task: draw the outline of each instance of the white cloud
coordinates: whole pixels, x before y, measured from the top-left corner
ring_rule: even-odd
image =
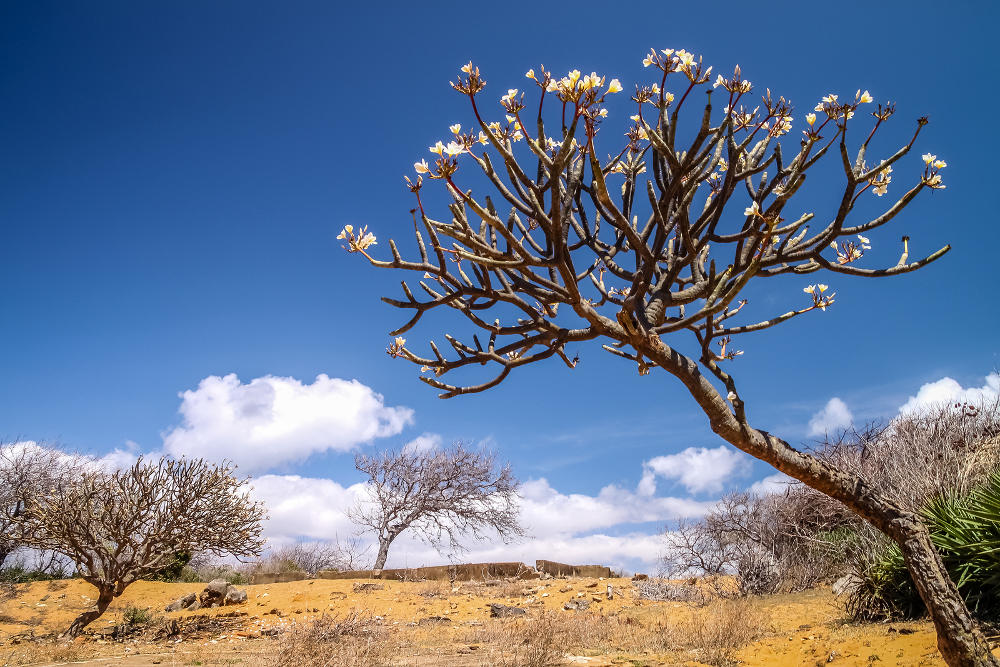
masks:
[[[181,393],[182,402],[179,409],[183,423],[164,435],[164,451],[173,456],[203,457],[215,460],[230,459],[247,471],[257,471],[304,460],[312,454],[327,451],[346,451],[377,438],[398,434],[412,419],[412,411],[407,407],[385,407],[382,396],[358,381],[331,378],[323,373],[310,385],[291,377],[264,376],[243,384],[234,373],[223,377],[209,376],[200,382],[197,389]]]
[[[783,493],[789,485],[797,483],[794,479],[783,473],[777,472],[753,483],[747,490],[758,495],[777,494]]]
[[[469,541],[464,545],[469,550],[456,555],[463,562],[481,562],[495,560],[520,560],[529,564],[540,558],[577,563],[594,563],[626,568],[653,567],[662,548],[659,534],[639,531],[613,537],[597,531],[627,524],[650,522],[662,523],[680,517],[701,516],[713,503],[677,498],[649,498],[614,485],[605,486],[596,496],[560,493],[544,479],[527,481],[522,487],[521,521],[529,537],[516,543],[504,544],[501,540]],[[280,544],[300,539],[330,540],[355,536],[358,530],[345,513],[356,501],[365,497],[365,485],[360,483],[345,487],[333,480],[292,475],[265,475],[251,481],[255,498],[264,501],[270,515],[264,532],[271,543]],[[408,532],[404,532],[391,546],[388,567],[432,565],[446,562],[446,557]],[[371,542],[371,535],[361,535],[363,545]]]
[[[639,484],[639,493],[648,496],[655,492],[655,477],[659,476],[668,479],[676,479],[691,493],[707,492],[714,493],[720,492],[730,479],[744,475],[750,471],[750,459],[741,452],[725,445],[716,448],[690,447],[676,454],[657,456],[644,463],[644,474]]]
[[[403,448],[403,452],[410,453],[422,453],[438,449],[442,443],[442,439],[440,435],[435,433],[424,433],[406,443]]]
[[[917,413],[930,409],[939,408],[953,402],[966,402],[975,404],[997,401],[1000,396],[1000,374],[995,372],[985,376],[985,384],[981,387],[964,388],[956,381],[948,376],[936,381],[923,384],[915,396],[911,396],[899,409],[899,414],[903,415]]]
[[[833,397],[827,403],[823,409],[812,416],[808,424],[809,428],[808,435],[813,436],[822,436],[849,427],[853,422],[853,415],[844,401],[837,397]]]

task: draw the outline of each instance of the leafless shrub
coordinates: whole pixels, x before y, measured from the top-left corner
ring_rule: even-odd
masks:
[[[710,598],[710,594],[704,587],[698,586],[694,578],[684,582],[678,582],[660,578],[655,578],[633,583],[638,597],[645,600],[660,601],[692,602],[698,604],[705,604]]]
[[[760,496],[746,492],[731,493],[723,497],[712,511],[703,518],[695,521],[681,520],[676,528],[665,533],[666,547],[663,563],[667,575],[672,577],[703,576],[722,585],[715,586],[715,593],[763,594],[803,590],[831,576],[832,545],[828,541],[813,538],[815,530],[801,512],[807,508],[799,501],[797,488],[788,490],[785,494]],[[736,580],[735,590],[730,584],[729,574]]]
[[[398,653],[389,634],[369,616],[357,613],[340,619],[324,616],[311,622],[294,625],[281,639],[281,649],[266,664],[278,667],[298,667],[302,665],[322,665],[326,667],[377,667],[391,664]]]
[[[81,576],[99,590],[95,607],[79,615],[66,632],[71,636],[79,634],[85,626],[103,614],[112,601],[136,580],[157,573],[181,551],[227,553],[239,558],[258,555],[263,543],[260,536],[263,507],[251,501],[243,488],[244,481],[234,477],[232,465],[213,465],[199,459],[174,461],[162,458],[153,463],[139,459],[132,467],[111,473],[93,469],[84,470],[72,483],[64,480],[48,490],[25,498],[24,510],[17,523],[19,539],[31,547],[63,553],[75,563]]]
[[[332,541],[320,542],[301,542],[278,547],[270,551],[263,560],[254,563],[244,571],[249,575],[258,572],[280,572],[301,571],[313,576],[321,570],[335,570],[339,571],[365,569],[368,549],[355,539],[343,540],[337,539]]]
[[[24,511],[26,500],[76,475],[87,459],[72,456],[33,442],[0,444],[0,566],[4,565],[9,557],[24,546],[17,537],[16,523]],[[21,563],[22,568],[44,571],[59,565],[58,556],[48,553],[22,554],[22,558],[39,561],[31,564]]]
[[[384,568],[390,544],[403,531],[409,529],[434,546],[460,550],[462,537],[467,536],[482,540],[486,529],[505,541],[522,535],[523,531],[518,522],[517,491],[519,483],[507,465],[499,466],[493,454],[487,451],[473,451],[458,443],[449,447],[427,451],[404,450],[399,452],[384,452],[375,456],[358,455],[355,460],[357,469],[369,476],[370,499],[352,509],[351,516],[355,522],[374,531],[380,545],[374,565],[375,570]]]

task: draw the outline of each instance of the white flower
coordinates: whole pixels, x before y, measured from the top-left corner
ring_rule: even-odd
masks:
[[[751,206],[746,208],[744,213],[746,217],[756,216],[761,217],[759,205],[755,200]]]
[[[738,397],[734,392],[730,391],[727,395],[727,400],[731,402],[737,399]]]
[[[465,65],[461,67],[461,71],[467,73],[467,74],[471,74],[473,67],[471,60],[470,62]]]
[[[448,156],[453,157],[465,152],[465,147],[455,142],[450,142],[445,146],[444,151]]]
[[[353,236],[353,225],[345,225],[341,232],[336,238],[339,239],[345,239],[349,235]]]
[[[622,91],[623,89],[618,79],[614,77],[609,84],[607,93],[617,93]]]
[[[532,67],[532,69],[530,69],[526,72],[525,77],[531,79],[536,80],[536,76],[534,72]]]
[[[806,116],[806,120],[809,125],[813,126],[816,120],[816,114],[814,113],[808,113]]]
[[[944,168],[948,165],[945,161],[941,160],[935,160],[932,164],[933,168],[936,169],[940,169]]]
[[[867,89],[862,94],[860,90],[856,94],[856,100],[860,103],[870,103],[874,100]]]
[[[439,156],[443,156],[445,148],[444,144],[440,140],[433,146],[429,147],[430,152],[438,154]]]
[[[459,134],[461,130],[461,125],[459,124],[456,124],[449,126],[450,131],[455,135]]]
[[[810,285],[805,288],[802,290],[806,293],[812,294],[815,290],[815,285]]]
[[[513,102],[513,98],[517,95],[519,89],[508,89],[507,94],[501,97],[501,103],[509,104]]]
[[[720,73],[717,78],[713,85],[713,89],[714,88],[721,86],[728,88],[727,81]]]
[[[414,162],[414,169],[418,174],[429,173],[429,166],[425,159],[418,162]]]
[[[938,156],[928,153],[922,154],[922,158],[926,165],[930,165],[936,158]]]
[[[694,58],[694,54],[690,53],[685,50],[681,49],[676,52],[676,56],[682,68],[686,69],[691,67],[695,62]]]

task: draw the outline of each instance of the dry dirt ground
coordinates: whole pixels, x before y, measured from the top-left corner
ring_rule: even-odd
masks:
[[[936,651],[933,629],[929,622],[858,625],[847,624],[828,589],[735,602],[721,601],[704,605],[638,600],[630,579],[569,579],[484,584],[435,582],[367,582],[347,580],[311,580],[277,584],[246,586],[248,601],[243,605],[190,612],[163,613],[165,605],[187,593],[200,591],[205,585],[137,582],[78,640],[66,643],[55,636],[96,596],[93,587],[79,580],[41,582],[0,590],[0,665],[240,665],[244,667],[305,664],[352,665],[529,665],[566,664],[651,666],[665,664],[708,665],[944,665]],[[320,654],[316,646],[296,645],[298,634],[312,619],[353,619],[365,630],[347,654]],[[127,606],[153,609],[156,617],[122,637],[119,629]],[[490,619],[488,603],[522,606],[529,613],[516,619]],[[590,600],[586,611],[565,611],[564,606],[570,600]],[[380,590],[354,590],[362,582],[385,586]],[[607,599],[607,585],[612,586],[613,598]]]

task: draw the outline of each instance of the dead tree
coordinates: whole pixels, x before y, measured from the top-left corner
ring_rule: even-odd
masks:
[[[62,553],[75,563],[80,576],[98,589],[96,605],[78,616],[65,633],[74,637],[105,612],[113,599],[121,595],[131,583],[161,571],[181,551],[227,553],[239,558],[257,556],[262,548],[261,523],[265,516],[263,506],[248,499],[243,480],[234,476],[232,464],[214,465],[201,460],[171,460],[162,458],[152,463],[140,459],[132,467],[110,473],[93,466],[83,471],[77,479],[63,481],[42,493],[25,499],[25,509],[18,522],[19,538],[28,546]]]
[[[524,535],[518,519],[517,491],[519,484],[508,465],[498,466],[492,453],[470,450],[459,443],[449,447],[427,451],[385,452],[371,456],[359,455],[354,459],[357,469],[367,475],[370,498],[351,509],[350,516],[355,522],[374,531],[380,547],[374,565],[375,570],[384,568],[391,543],[407,528],[433,546],[461,549],[464,535],[482,539],[486,530],[506,541]]]
[[[26,500],[51,488],[61,480],[68,479],[77,474],[80,460],[53,449],[30,442],[20,442],[0,446],[0,567],[4,564],[9,556],[23,546],[18,539],[16,526],[19,518],[24,512]],[[52,557],[48,561],[52,565]]]
[[[374,266],[416,272],[418,289],[403,282],[403,298],[384,300],[413,314],[396,332],[387,352],[421,366],[420,379],[451,397],[493,388],[519,367],[556,356],[572,369],[577,360],[566,348],[591,340],[606,340],[605,350],[633,364],[641,376],[656,367],[678,378],[704,412],[714,432],[731,444],[845,504],[898,542],[938,632],[938,646],[949,665],[996,664],[917,516],[850,473],[825,464],[774,435],[751,426],[735,377],[724,367],[739,355],[733,340],[833,306],[835,293],[824,283],[809,284],[802,304],[802,283],[792,288],[779,277],[817,274],[877,278],[903,274],[924,267],[947,253],[949,246],[912,261],[906,236],[896,265],[869,269],[858,265],[870,245],[868,236],[890,222],[921,193],[942,188],[943,161],[928,152],[904,194],[871,218],[847,221],[860,197],[883,196],[927,120],[920,117],[912,134],[899,149],[883,154],[873,141],[895,113],[894,104],[875,104],[866,90],[844,99],[829,93],[804,116],[801,134],[782,148],[782,136],[791,132],[793,105],[768,91],[755,102],[738,66],[731,76],[715,76],[691,52],[667,50],[649,52],[643,62],[654,75],[632,95],[634,113],[623,147],[598,150],[596,136],[606,114],[605,97],[623,90],[618,80],[573,71],[559,79],[543,68],[527,71],[529,86],[538,86],[537,103],[515,88],[500,97],[501,121],[479,106],[486,80],[470,62],[451,86],[470,101],[476,126],[469,132],[454,124],[451,139],[431,147],[436,160],[416,162],[414,226],[418,259],[405,261],[392,240],[389,259],[376,259],[366,250],[377,242],[373,232],[345,227],[341,235],[350,251],[363,253]],[[426,355],[407,347],[403,336],[429,309],[452,307],[483,334],[463,339],[445,335],[453,354],[446,357],[432,341]],[[835,208],[813,212],[790,205],[810,170],[828,156],[840,182]],[[788,289],[788,311],[749,319],[743,292],[750,282],[775,278]],[[435,217],[423,198],[424,177],[440,184],[450,200],[445,218]],[[445,382],[448,372],[494,367],[496,372],[480,382]],[[485,183],[493,197],[472,192],[473,183]],[[481,176],[463,178],[461,169],[477,168]],[[870,149],[885,156],[871,160]]]

